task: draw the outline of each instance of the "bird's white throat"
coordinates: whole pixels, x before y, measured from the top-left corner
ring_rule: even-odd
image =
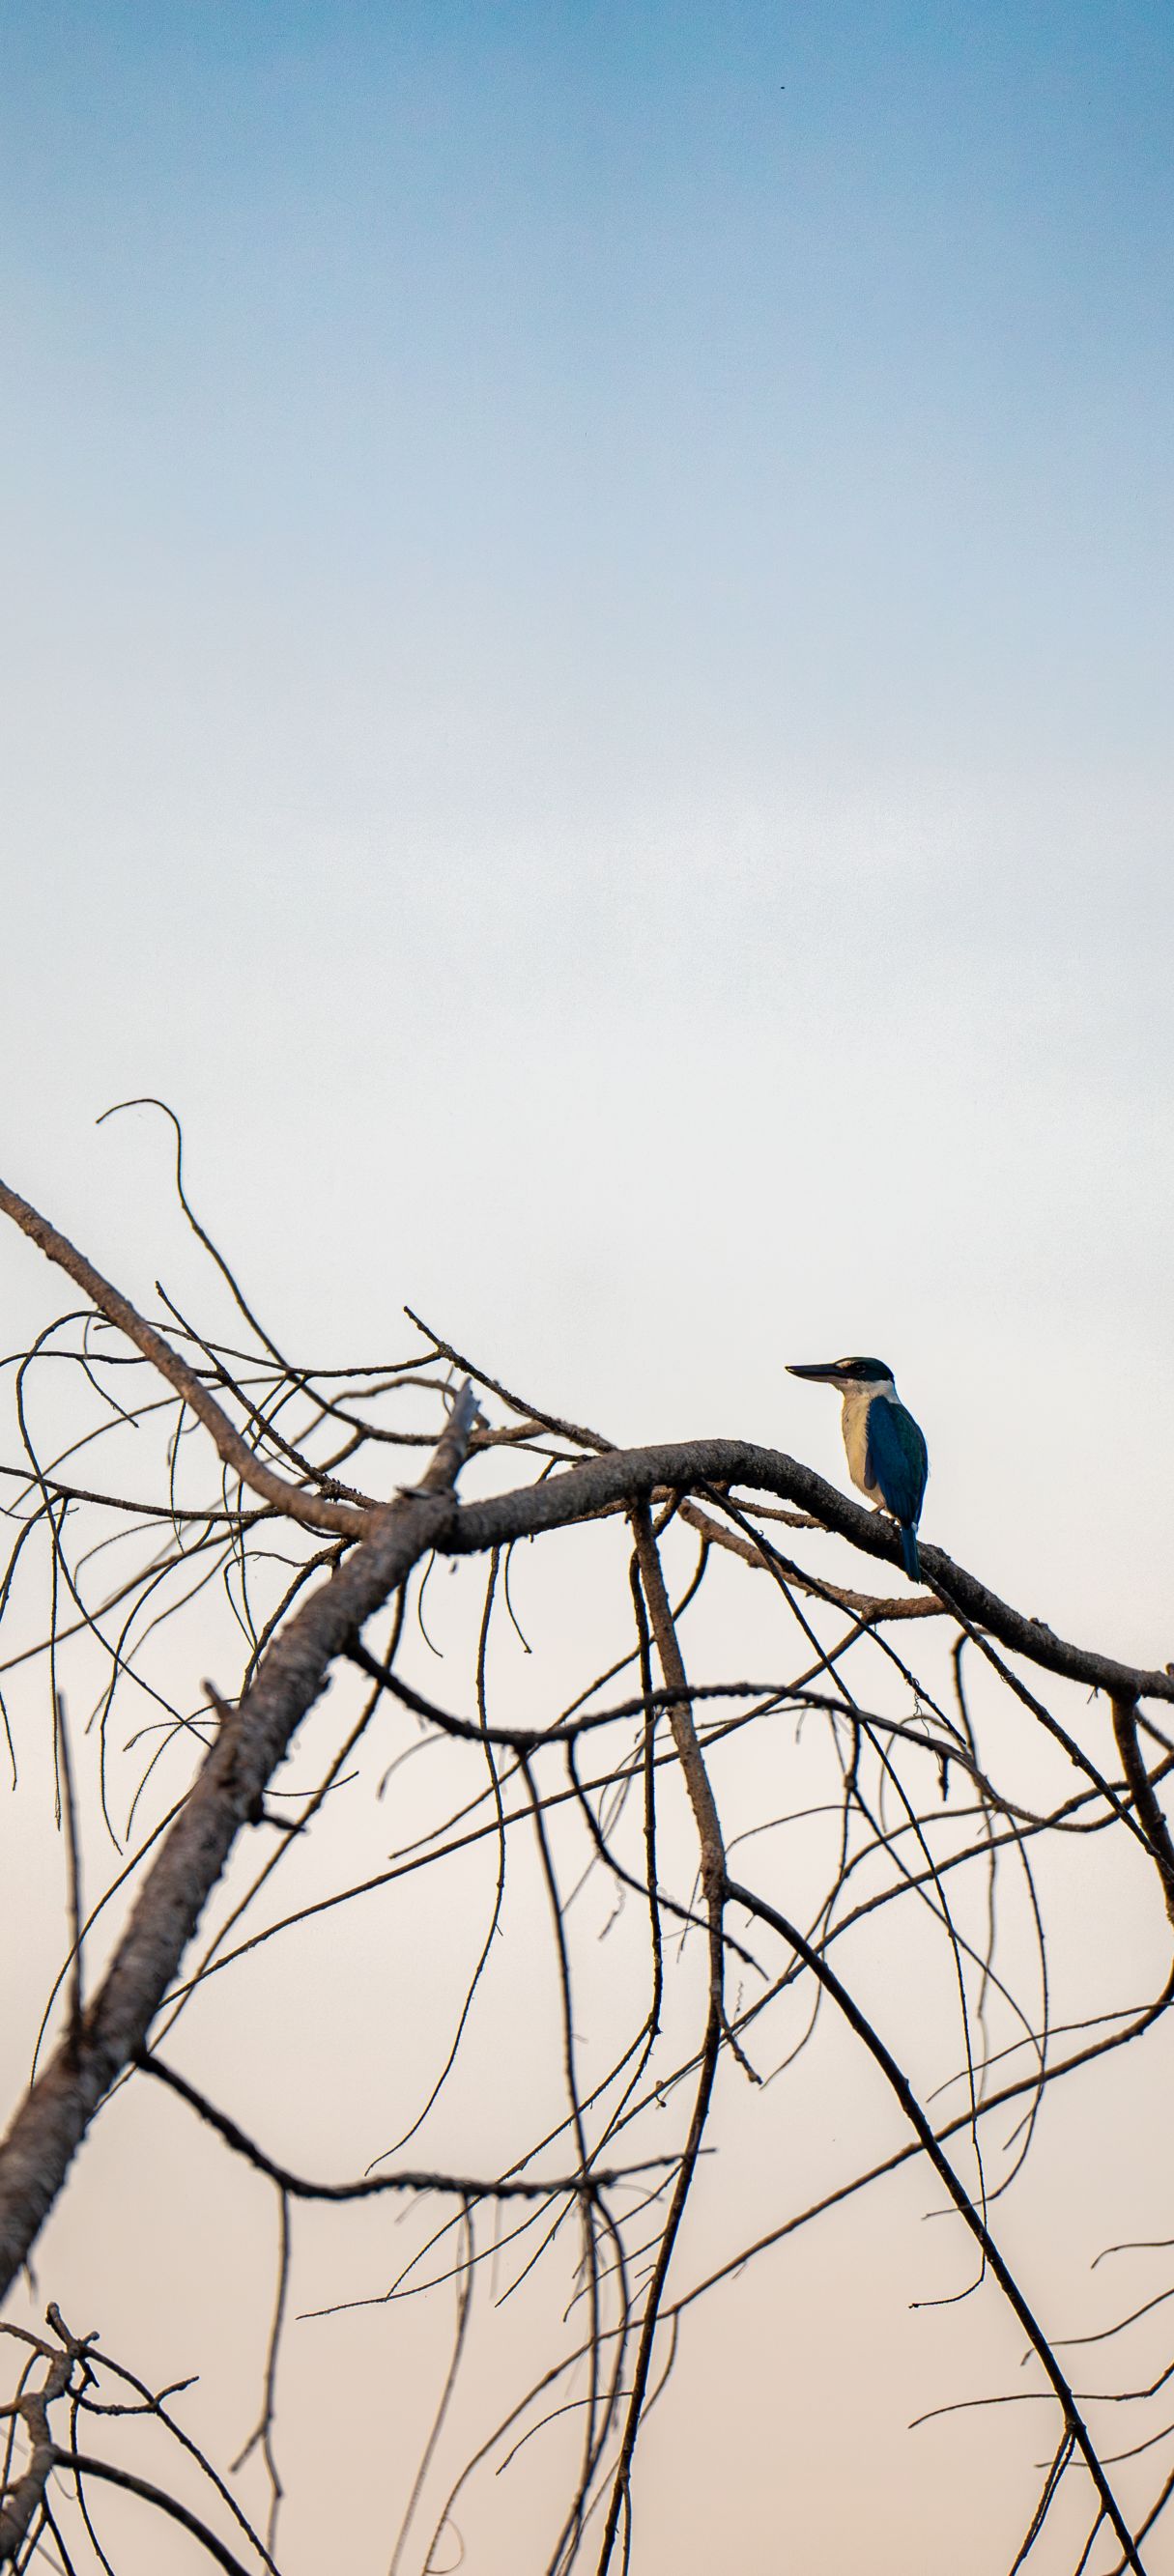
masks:
[[[869,1500],[880,1502],[879,1490],[869,1480],[866,1471],[868,1444],[868,1411],[873,1398],[879,1395],[895,1400],[895,1383],[890,1379],[872,1382],[851,1382],[842,1389],[842,1432],[851,1480]]]

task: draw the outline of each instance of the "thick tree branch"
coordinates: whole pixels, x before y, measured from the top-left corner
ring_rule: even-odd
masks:
[[[825,1528],[877,1559],[900,1564],[900,1540],[891,1521],[858,1505],[809,1468],[784,1453],[753,1442],[714,1438],[607,1452],[529,1486],[460,1508],[443,1543],[446,1552],[471,1553],[550,1529],[566,1527],[606,1509],[632,1505],[663,1487],[686,1495],[706,1485],[741,1485],[778,1495],[805,1510]],[[939,1548],[921,1538],[919,1548],[924,1577],[946,1605],[1034,1665],[1113,1696],[1174,1701],[1174,1666],[1159,1671],[1136,1668],[1061,1639],[1043,1622],[1015,1610]]]
[[[476,1410],[471,1388],[465,1385],[421,1486],[371,1517],[368,1537],[290,1619],[265,1654],[252,1686],[237,1709],[229,1712],[187,1798],[158,1851],[106,1976],[88,2009],[75,2041],[72,2033],[24,2100],[0,2149],[0,2297],[26,2260],[100,2100],[143,2043],[242,1826],[258,1815],[262,1794],[301,1720],[324,1686],[330,1664],[428,1550],[441,1544],[456,1508],[451,1488],[464,1457]]]

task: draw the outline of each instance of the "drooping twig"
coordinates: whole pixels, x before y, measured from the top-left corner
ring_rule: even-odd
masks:
[[[878,2064],[958,2212],[982,2249],[983,2256],[1029,2339],[1060,2404],[1064,2426],[1083,2459],[1102,2506],[1135,2576],[1146,2575],[1132,2535],[1111,2489],[1071,2387],[1056,2358],[1055,2346],[1044,2333],[986,2224],[949,2162],[901,2067],[827,1961],[781,1913],[755,1892],[730,1880],[727,1896],[757,1919],[774,1926],[833,1997],[841,2013]]]

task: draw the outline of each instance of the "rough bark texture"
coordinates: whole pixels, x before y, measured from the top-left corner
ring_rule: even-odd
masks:
[[[229,1714],[147,1876],[107,1976],[85,2014],[78,2043],[69,2034],[17,2113],[0,2151],[0,2298],[27,2259],[95,2109],[145,2039],[241,1828],[257,1815],[266,1784],[288,1749],[294,1731],[323,1688],[331,1662],[402,1581],[422,1554],[443,1541],[456,1507],[450,1487],[468,1439],[469,1406],[446,1434],[421,1489],[375,1516],[369,1536],[291,1618],[269,1649],[243,1702]]]

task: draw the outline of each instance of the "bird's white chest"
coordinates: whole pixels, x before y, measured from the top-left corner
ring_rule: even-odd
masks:
[[[849,1471],[853,1483],[870,1501],[879,1504],[882,1500],[878,1487],[868,1480],[866,1472],[868,1441],[868,1417],[873,1390],[854,1387],[844,1393],[842,1405],[842,1430]]]

